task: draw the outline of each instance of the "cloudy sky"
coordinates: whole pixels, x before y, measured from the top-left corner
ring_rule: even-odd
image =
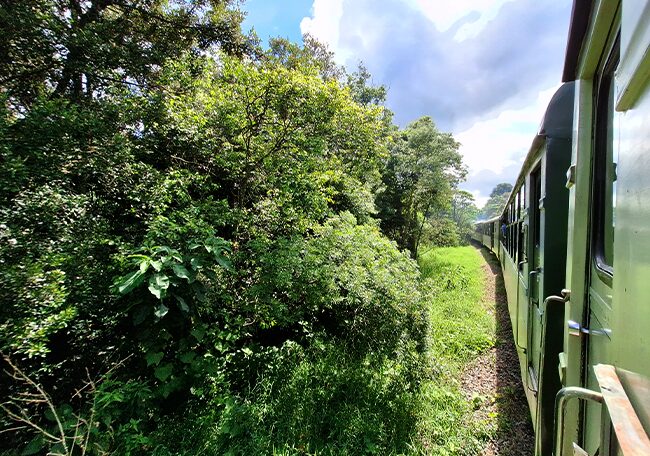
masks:
[[[423,115],[430,115],[442,131],[452,132],[459,143],[470,174],[463,188],[472,192],[481,206],[493,187],[500,182],[513,182],[541,121],[547,104],[560,82],[572,0],[247,0],[242,7],[248,14],[243,28],[253,28],[264,42],[271,36],[281,36],[300,43],[302,33],[309,33],[326,43],[335,53],[337,61],[353,71],[361,60],[373,76],[373,82],[388,87],[387,105],[395,114],[395,122],[402,127]]]

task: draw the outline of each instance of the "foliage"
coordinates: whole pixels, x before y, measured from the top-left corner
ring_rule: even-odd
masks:
[[[330,51],[326,45],[318,41],[309,34],[303,35],[303,47],[284,38],[271,38],[269,41],[269,49],[266,54],[266,58],[274,63],[291,70],[310,68],[316,71],[319,76],[325,80],[338,80],[342,78],[345,73],[345,69],[336,63],[334,57],[334,53]]]
[[[23,2],[4,2],[0,11],[4,31],[0,43],[0,72],[3,76],[2,83],[11,103],[18,108],[27,109],[43,95],[53,94],[77,99],[101,97],[117,83],[146,90],[155,86],[161,66],[169,59],[177,58],[190,51],[194,55],[217,48],[238,56],[252,51],[251,42],[240,34],[239,24],[243,18],[242,14],[230,6],[230,0],[189,1],[163,0],[102,0],[61,2],[50,0],[31,0]]]
[[[385,188],[378,196],[377,201],[382,230],[402,247],[409,250],[416,258],[425,222],[433,212],[437,212],[449,206],[454,190],[466,173],[458,149],[459,145],[450,134],[439,132],[430,118],[424,117],[412,123],[401,132],[394,132],[397,136],[391,150],[382,178]]]
[[[418,266],[398,248],[417,250],[426,216],[450,205],[454,189],[464,173],[455,141],[425,117],[398,133],[383,105],[385,88],[372,86],[370,75],[362,65],[350,75],[336,65],[328,49],[308,36],[303,47],[277,39],[265,53],[238,30],[242,17],[234,2],[217,0],[50,1],[3,2],[0,15],[8,30],[0,39],[0,161],[0,347],[17,375],[0,377],[0,402],[16,413],[0,417],[0,426],[15,430],[0,442],[0,452],[50,452],[95,454],[304,453],[337,454],[406,452],[414,442],[422,383],[432,375],[428,352],[429,318]],[[39,401],[17,402],[24,392]]]
[[[482,219],[489,219],[500,215],[508,199],[509,195],[513,188],[511,184],[505,183],[500,183],[492,191],[488,200],[481,211],[480,215]]]
[[[460,245],[461,239],[457,225],[449,218],[444,216],[437,218],[431,218],[423,225],[422,241],[423,245],[439,247],[452,247]]]
[[[423,245],[442,247],[450,247],[468,244],[474,229],[474,224],[478,211],[474,203],[474,199],[471,193],[461,190],[455,189],[449,209],[440,211],[427,219],[423,224],[423,228],[421,237]]]
[[[461,242],[464,243],[468,243],[474,230],[474,223],[479,212],[478,208],[476,207],[474,198],[472,194],[466,191],[461,190],[457,190],[454,194],[451,204],[450,214],[449,215],[457,227]]]

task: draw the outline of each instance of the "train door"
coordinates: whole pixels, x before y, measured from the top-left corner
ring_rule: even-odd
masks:
[[[619,41],[616,37],[603,57],[599,70],[594,80],[594,117],[590,228],[588,279],[586,301],[587,305],[581,324],[571,322],[572,334],[583,338],[584,361],[583,372],[583,386],[596,391],[600,391],[593,368],[597,363],[611,363],[611,337],[612,287],[614,270],[613,251],[615,216],[616,175],[617,149],[614,145],[614,97],[615,93],[614,74],[619,58]],[[601,406],[594,403],[584,403],[582,412],[583,430],[583,449],[593,456],[598,450],[600,439],[600,430]]]
[[[529,267],[528,277],[529,289],[527,304],[528,322],[528,336],[527,369],[530,383],[529,387],[536,393],[538,389],[542,326],[542,313],[539,306],[543,300],[540,276],[543,274],[543,264],[541,238],[542,240],[542,179],[541,166],[537,166],[530,176],[530,214]]]
[[[517,247],[516,256],[518,275],[517,319],[515,339],[517,346],[520,350],[527,350],[526,343],[527,343],[526,332],[527,328],[528,288],[528,275],[529,267],[527,257],[527,247],[525,243],[524,228],[527,222],[526,207],[527,206],[523,200],[525,196],[525,182],[518,192],[516,199],[516,211],[514,216],[516,221],[513,231],[513,235],[517,237]],[[523,364],[521,373],[525,372]]]

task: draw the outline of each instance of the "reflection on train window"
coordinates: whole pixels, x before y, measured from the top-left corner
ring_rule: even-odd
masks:
[[[610,54],[600,73],[597,78],[597,89],[595,94],[594,181],[593,191],[594,219],[592,238],[592,246],[597,269],[611,277],[613,273],[614,257],[613,255],[616,195],[616,166],[618,159],[618,150],[615,146],[614,115],[615,92],[614,75],[619,59],[619,39],[617,38]]]

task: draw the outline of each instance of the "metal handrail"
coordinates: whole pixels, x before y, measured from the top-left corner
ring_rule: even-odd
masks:
[[[555,418],[554,435],[556,436],[555,447],[553,452],[553,456],[561,456],[563,449],[562,447],[564,435],[564,418],[567,402],[571,399],[589,400],[599,403],[603,403],[603,394],[581,387],[564,387],[557,393],[555,401]]]

